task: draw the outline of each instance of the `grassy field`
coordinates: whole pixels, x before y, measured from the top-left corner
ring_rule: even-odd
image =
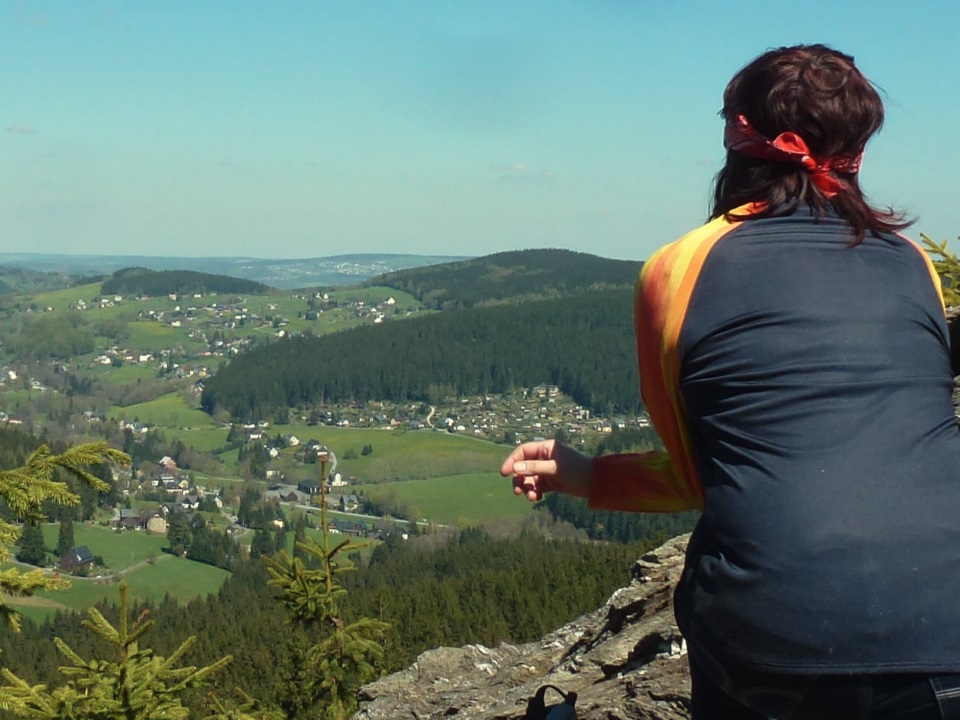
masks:
[[[359,428],[357,429],[291,424],[268,428],[268,434],[294,434],[303,442],[315,439],[331,448],[338,458],[338,472],[346,476],[355,476],[365,481],[380,482],[491,471],[497,470],[508,450],[503,446],[466,436],[431,431],[404,431]],[[359,454],[366,445],[372,446],[373,452],[366,456]],[[356,455],[348,460],[347,455]]]
[[[425,431],[400,432],[377,429],[355,429],[292,424],[271,426],[264,431],[268,437],[293,434],[303,443],[315,439],[331,448],[338,458],[337,471],[347,478],[354,477],[365,483],[379,483],[493,472],[497,471],[508,449],[501,445],[441,432]],[[174,427],[164,423],[158,423],[170,440],[179,439],[187,446],[202,451],[210,451],[226,445],[227,428],[209,426],[213,421],[208,419],[208,426],[191,425],[189,429]],[[269,468],[281,471],[289,483],[315,478],[320,466],[302,464],[302,446],[284,449],[280,457],[270,463]],[[217,455],[222,468],[213,472],[226,478],[237,477],[237,449]],[[133,408],[151,405],[124,408],[126,419],[138,417],[142,420],[158,417],[150,412],[134,412]],[[373,452],[367,455],[360,454],[365,445],[373,448]],[[181,416],[181,425],[187,421]]]
[[[394,306],[404,309],[408,307],[420,308],[421,304],[413,295],[396,289],[382,286],[377,286],[366,288],[345,288],[329,292],[331,299],[341,302],[349,302],[361,300],[368,304],[374,304],[385,301],[392,297],[396,301]]]
[[[199,451],[207,452],[225,446],[229,429],[217,426],[197,426],[191,425],[187,427],[182,427],[178,430],[169,432],[170,436],[181,440],[187,447],[191,447]]]
[[[157,375],[157,368],[152,365],[142,365],[135,363],[126,362],[119,367],[97,365],[89,366],[82,366],[77,375],[89,377],[102,382],[115,385],[133,384],[139,381],[153,380]]]
[[[150,558],[159,556],[163,547],[167,545],[165,535],[148,535],[144,532],[126,532],[119,535],[111,528],[87,524],[74,523],[74,538],[76,546],[87,545],[93,554],[103,557],[107,570],[114,572],[121,572]],[[58,540],[59,524],[46,524],[43,528],[45,541],[48,548],[55,548]]]
[[[93,553],[103,558],[106,567],[94,569],[93,574],[101,574],[105,577],[72,578],[69,589],[37,594],[35,598],[9,598],[8,602],[23,612],[25,616],[40,620],[52,614],[58,609],[81,610],[91,606],[103,599],[113,602],[117,601],[116,575],[121,575],[127,581],[131,599],[150,599],[158,601],[168,593],[181,602],[218,591],[229,573],[219,568],[173,556],[161,551],[168,543],[163,535],[149,535],[144,532],[127,532],[118,535],[112,528],[76,523],[74,527],[75,545],[87,545]],[[50,549],[57,545],[59,524],[45,524],[43,528],[45,542]]]
[[[477,525],[500,519],[511,521],[522,519],[532,511],[534,505],[513,495],[510,482],[497,473],[476,473],[411,481],[391,483],[387,485],[362,485],[351,487],[351,491],[362,490],[374,497],[385,494],[408,506],[417,516],[448,525]]]
[[[175,346],[180,346],[198,351],[205,349],[205,344],[189,339],[189,327],[175,327],[159,322],[147,322],[129,322],[129,337],[123,342],[126,346],[135,348],[140,352],[148,352],[157,353]]]
[[[49,306],[58,311],[67,309],[81,299],[90,304],[100,292],[101,284],[100,282],[33,295],[32,302],[41,308]]]
[[[162,553],[153,564],[145,564],[125,574],[131,600],[139,599],[159,601],[168,593],[181,602],[216,592],[229,574],[226,570]],[[68,589],[39,594],[34,598],[12,598],[7,601],[32,619],[41,620],[55,613],[57,609],[82,611],[104,599],[112,603],[118,602],[119,596],[116,581],[103,578],[75,578]]]
[[[114,406],[107,413],[109,417],[122,418],[129,420],[138,418],[140,422],[161,427],[171,430],[185,427],[201,429],[219,430],[219,426],[209,415],[198,409],[188,405],[178,393],[169,393],[149,402],[141,403],[123,407]],[[225,439],[226,430],[223,435]]]
[[[70,310],[81,299],[88,303],[82,319],[89,324],[120,318],[127,320],[129,336],[117,343],[144,352],[157,352],[175,345],[201,350],[201,345],[189,337],[191,328],[206,328],[210,315],[202,308],[212,303],[234,301],[234,296],[193,298],[187,297],[171,300],[165,296],[142,299],[126,297],[112,307],[102,307],[93,302],[100,294],[101,283],[87,285],[36,294],[29,300],[38,307],[51,307],[58,312]],[[262,319],[283,320],[287,323],[284,329],[287,333],[309,331],[320,334],[371,323],[370,319],[358,318],[354,308],[347,306],[326,311],[315,321],[307,321],[304,316],[309,308],[307,296],[286,292],[243,296],[243,305],[247,313]],[[332,300],[344,303],[363,301],[368,307],[392,297],[396,302],[386,314],[399,318],[405,316],[408,308],[422,312],[422,306],[412,295],[383,287],[338,290],[331,293]],[[137,319],[141,313],[152,311],[172,312],[178,309],[196,308],[196,320],[184,319],[182,327],[175,328],[164,322]],[[252,333],[274,336],[279,328],[261,327],[257,321],[248,322],[245,327],[221,330],[225,337],[238,337]],[[98,351],[115,343],[105,338],[98,338]]]

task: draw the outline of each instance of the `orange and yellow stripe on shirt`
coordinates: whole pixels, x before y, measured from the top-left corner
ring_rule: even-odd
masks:
[[[666,450],[637,454],[612,455],[595,458],[593,462],[593,478],[589,502],[590,508],[650,512],[672,512],[703,508],[703,491],[696,472],[679,384],[680,374],[679,340],[688,306],[701,270],[712,248],[737,225],[721,217],[701,227],[655,253],[644,265],[637,285],[635,299],[635,326],[641,382],[641,392],[646,408]]]

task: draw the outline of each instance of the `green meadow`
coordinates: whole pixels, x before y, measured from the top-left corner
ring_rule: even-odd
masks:
[[[100,293],[101,283],[97,282],[85,285],[36,294],[30,301],[42,308],[49,306],[58,311],[67,310],[81,299],[90,304]]]
[[[128,583],[130,600],[147,600],[160,601],[167,594],[181,602],[217,592],[229,573],[219,568],[166,554],[160,554],[152,563],[147,563],[123,574],[123,578]],[[104,600],[115,604],[119,599],[116,578],[70,578],[70,587],[64,590],[40,593],[34,598],[10,599],[9,603],[34,620],[41,620],[51,615],[59,609],[81,611]]]
[[[337,471],[346,476],[355,476],[365,481],[382,482],[498,470],[507,451],[504,446],[466,436],[428,430],[412,431],[358,428],[343,428],[320,425],[292,424],[267,428],[267,434],[294,434],[303,442],[315,439],[334,450],[338,462]],[[367,455],[360,454],[365,446],[370,446],[374,452]]]
[[[171,430],[184,427],[208,429],[218,429],[218,424],[209,415],[194,407],[189,406],[178,393],[170,393],[148,402],[135,404],[123,407],[117,406],[112,407],[108,413],[109,417],[119,418],[130,420],[137,418],[140,422],[165,428]],[[224,439],[226,431],[222,431]]]
[[[181,346],[201,351],[206,347],[203,343],[189,339],[189,327],[174,327],[158,321],[138,321],[129,323],[129,337],[122,341],[124,345],[135,348],[140,352],[158,353],[163,350],[167,350],[174,346]]]
[[[391,483],[387,485],[361,485],[350,487],[351,491],[361,490],[375,498],[384,495],[408,506],[411,511],[416,510],[417,519],[424,518],[446,525],[478,525],[497,520],[517,521],[525,517],[532,511],[533,504],[514,495],[510,481],[495,473],[474,473]]]
[[[152,365],[141,365],[137,363],[125,362],[120,367],[96,365],[81,368],[78,372],[79,375],[114,385],[134,384],[139,381],[153,380],[157,376],[157,368]]]
[[[119,572],[158,556],[167,543],[165,536],[154,534],[149,535],[144,532],[125,532],[119,534],[111,528],[83,523],[74,523],[74,534],[75,546],[88,546],[93,554],[103,558],[107,572]],[[52,523],[43,525],[44,539],[49,550],[55,548],[58,542],[59,524]]]
[[[395,306],[404,309],[408,307],[421,308],[421,303],[411,294],[391,288],[382,286],[375,286],[364,288],[357,288],[353,287],[330,291],[329,294],[330,298],[339,302],[345,302],[362,301],[368,304],[374,304],[385,301],[392,297],[396,301]]]
[[[169,432],[171,436],[183,442],[185,446],[190,447],[202,452],[210,452],[225,445],[228,429],[218,426],[209,426],[209,421],[206,426],[192,425],[180,427],[178,430]]]
[[[117,576],[122,576],[128,582],[130,598],[159,601],[168,593],[181,602],[210,594],[218,590],[229,573],[219,568],[173,556],[161,551],[167,544],[165,536],[134,531],[118,534],[113,529],[95,525],[74,523],[75,546],[86,545],[94,555],[102,557],[106,567],[94,569],[89,578],[70,578],[70,587],[64,590],[38,593],[34,598],[9,598],[8,602],[29,617],[40,620],[52,614],[58,609],[81,610],[94,605],[104,599],[110,602],[118,601]],[[50,550],[57,546],[59,524],[45,524],[43,528],[45,543]]]

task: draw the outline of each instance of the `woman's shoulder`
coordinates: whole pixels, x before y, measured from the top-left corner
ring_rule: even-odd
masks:
[[[661,247],[650,256],[644,263],[640,274],[639,285],[670,283],[671,279],[686,275],[692,270],[698,270],[714,246],[721,240],[742,224],[742,220],[738,220],[729,216],[720,216],[687,233],[678,239]]]

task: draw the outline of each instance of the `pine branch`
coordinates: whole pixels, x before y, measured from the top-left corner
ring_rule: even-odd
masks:
[[[949,307],[960,305],[960,258],[948,249],[946,240],[938,243],[921,232],[920,236],[923,249],[931,256],[934,267],[940,277],[945,305]]]

